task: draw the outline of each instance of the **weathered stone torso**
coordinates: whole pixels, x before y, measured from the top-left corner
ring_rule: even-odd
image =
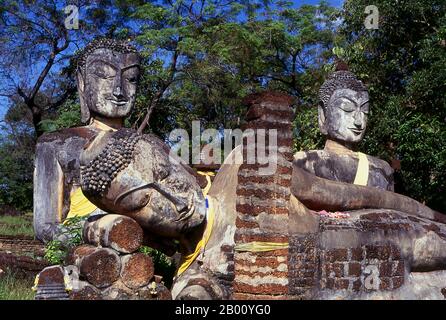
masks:
[[[319,177],[334,181],[344,182],[352,184],[355,178],[359,161],[358,156],[354,152],[348,153],[336,153],[325,150],[313,150],[305,152],[299,152],[295,154],[295,164],[306,171]],[[369,163],[369,173],[367,186],[390,191],[394,191],[393,170],[388,163],[380,159],[367,155]]]
[[[35,172],[34,216],[34,228],[39,239],[44,240],[48,240],[52,238],[55,224],[62,222],[69,212],[70,206],[70,196],[72,192],[80,186],[79,157],[85,145],[98,134],[99,130],[91,127],[78,127],[45,134],[39,139],[36,149]]]
[[[78,128],[71,128],[44,135],[39,139],[39,144],[43,145],[42,148],[50,148],[54,150],[55,154],[54,154],[64,173],[64,182],[65,186],[70,186],[74,185],[79,186],[80,182],[79,163],[79,158],[82,150],[89,141],[97,135],[98,131],[95,129],[88,127],[82,127]]]

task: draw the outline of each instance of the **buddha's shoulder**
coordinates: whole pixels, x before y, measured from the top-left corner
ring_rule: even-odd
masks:
[[[300,163],[310,161],[321,160],[326,159],[330,157],[330,155],[327,151],[323,150],[310,150],[306,151],[299,151],[294,154],[293,158],[293,162],[298,163]]]
[[[374,169],[383,171],[387,177],[393,175],[394,171],[393,169],[388,162],[379,158],[369,155],[367,155],[368,161],[369,161],[369,165]]]
[[[63,129],[56,131],[45,133],[41,136],[39,138],[37,142],[39,144],[64,144],[65,142],[69,142],[74,139],[89,140],[93,138],[97,135],[98,131],[88,126],[82,127],[76,127]]]
[[[294,154],[293,162],[298,165],[304,165],[310,163],[324,161],[332,162],[333,161],[338,161],[350,163],[353,161],[356,162],[358,161],[358,157],[357,153],[353,152],[349,154],[338,154],[324,150],[310,150],[308,151],[299,151]],[[383,171],[386,176],[392,175],[394,171],[389,164],[389,163],[379,158],[367,154],[367,158],[372,169]]]
[[[142,136],[142,140],[152,144],[165,144],[161,138],[154,134],[148,133],[150,134],[143,134]]]

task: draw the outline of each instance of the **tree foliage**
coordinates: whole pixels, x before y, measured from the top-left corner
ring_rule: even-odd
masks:
[[[365,15],[363,9],[368,5],[368,1],[346,1],[344,5],[344,20],[341,31],[345,38],[344,49],[344,56],[355,73],[367,83],[371,95],[372,111],[368,132],[362,144],[362,149],[390,161],[400,161],[401,169],[396,172],[396,191],[412,197],[444,212],[446,205],[445,189],[446,183],[446,93],[446,3],[441,0],[418,1],[412,0],[399,1],[383,0],[373,2],[379,8],[379,28],[375,30],[367,30],[363,23]]]
[[[0,137],[0,206],[5,206],[15,208],[21,210],[29,210],[32,206],[33,180],[33,171],[34,149],[35,145],[33,132],[30,123],[30,118],[23,117],[23,112],[27,107],[20,102],[16,102],[8,111],[4,120],[0,122],[0,129],[3,133]]]
[[[305,5],[295,10],[290,3],[275,1],[226,2],[222,1],[167,1],[160,4],[146,4],[137,8],[133,14],[143,26],[136,38],[147,59],[143,90],[146,96],[139,99],[132,123],[136,126],[140,124],[147,109],[153,108],[156,101],[150,124],[151,131],[164,135],[175,127],[190,129],[191,120],[200,120],[203,127],[211,126],[215,128],[235,128],[246,111],[240,101],[248,94],[265,89],[279,89],[296,96],[300,103],[307,105],[313,100],[311,96],[322,79],[320,70],[330,57],[327,53],[333,46],[338,11],[324,2],[316,6]]]
[[[378,0],[373,3],[379,8],[379,29],[369,30],[364,27],[365,9],[370,3],[364,0],[345,0],[342,11],[323,2],[317,5],[298,5],[292,2],[273,0],[240,1],[220,0],[163,0],[155,1],[129,0],[77,1],[80,12],[80,29],[67,31],[63,27],[65,1],[13,1],[5,0],[0,5],[0,65],[0,94],[10,98],[10,108],[3,124],[4,129],[0,144],[0,204],[13,203],[27,208],[31,206],[32,182],[33,134],[80,125],[79,103],[74,88],[73,74],[75,67],[71,58],[76,50],[94,37],[105,36],[133,39],[143,56],[143,72],[135,109],[125,126],[137,128],[148,122],[145,132],[153,132],[165,138],[173,128],[191,129],[192,120],[200,120],[203,129],[209,127],[221,129],[238,127],[246,110],[241,102],[247,94],[266,89],[281,90],[295,97],[295,151],[322,148],[323,140],[317,125],[317,92],[328,72],[333,70],[333,60],[337,56],[345,60],[351,68],[369,87],[372,109],[367,135],[359,149],[395,164],[402,163],[396,174],[396,190],[445,212],[446,154],[446,98],[444,94],[446,83],[446,4],[441,0]]]

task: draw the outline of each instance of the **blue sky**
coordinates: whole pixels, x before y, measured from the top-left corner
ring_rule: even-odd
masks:
[[[8,98],[2,97],[0,95],[0,121],[3,119],[5,114],[8,107]],[[297,0],[292,2],[296,3],[295,4],[295,7],[298,7],[304,4],[316,4],[320,2],[320,0]],[[328,3],[333,6],[339,7],[342,6],[343,0],[328,0]]]
[[[299,6],[299,5],[306,4],[317,4],[321,1],[317,0],[310,0],[304,1],[294,0],[296,1],[292,1]],[[342,6],[343,0],[329,0],[327,1],[330,5],[338,7]]]
[[[8,103],[8,99],[4,97],[0,97],[0,119],[1,121],[4,117],[7,107]]]

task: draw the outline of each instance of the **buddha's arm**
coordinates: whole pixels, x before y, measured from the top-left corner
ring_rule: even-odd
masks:
[[[57,158],[55,146],[49,143],[39,143],[36,148],[36,152],[34,176],[34,228],[37,238],[45,242],[52,239],[56,230],[56,226],[61,222],[62,216],[63,192],[63,172]]]
[[[421,216],[433,220],[441,218],[441,214],[437,213],[426,206],[408,197],[393,192],[380,190],[375,188],[334,181],[318,177],[293,164],[292,184],[291,191],[304,205],[313,210],[321,210],[323,209],[331,211],[344,210],[352,210],[368,208],[372,208],[391,209],[401,211],[413,215]]]

